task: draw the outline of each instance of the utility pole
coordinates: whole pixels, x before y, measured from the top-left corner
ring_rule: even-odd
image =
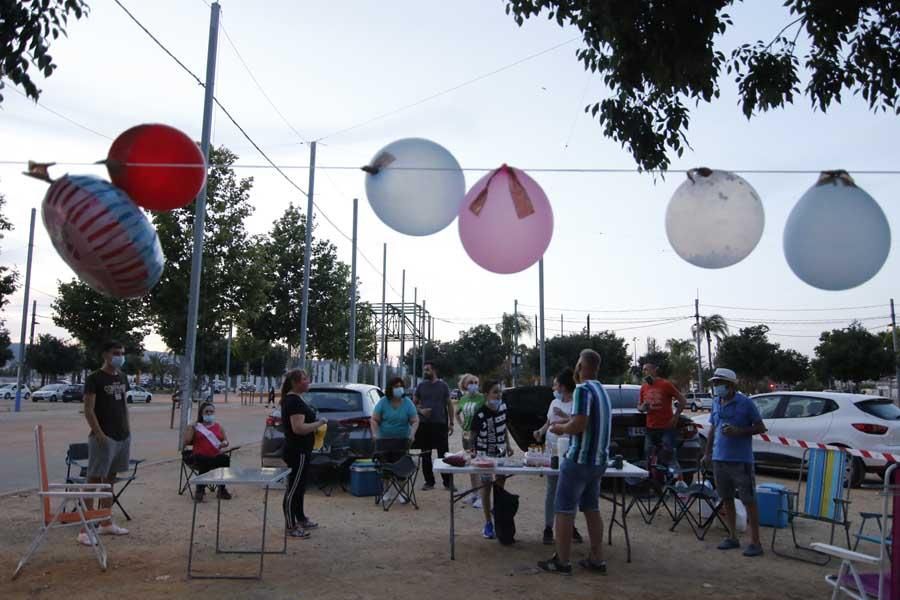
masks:
[[[898,344],[898,335],[893,297],[890,302],[892,329],[892,339],[894,355],[895,369],[895,387],[898,391],[898,399],[897,403],[900,404],[900,344]]]
[[[29,353],[33,350],[34,342],[34,335],[36,323],[36,299],[32,303],[32,317],[30,335],[28,351]],[[29,387],[32,380],[32,370],[29,366],[27,373],[27,377],[29,385]],[[26,356],[27,359],[27,353]]]
[[[588,314],[587,317],[587,325],[586,330],[588,339],[592,338],[591,337],[590,315],[591,314]]]
[[[406,326],[405,303],[405,268],[402,271],[401,298],[401,308],[400,351],[401,362],[400,365],[400,370],[401,376],[405,376],[405,366],[404,362],[405,352],[405,336]]]
[[[419,335],[418,320],[417,291],[417,287],[414,287],[414,301],[412,322],[413,336],[412,359],[412,368],[411,383],[412,387],[415,387],[417,383],[417,343]]]
[[[387,244],[383,242],[383,266],[382,273],[383,277],[382,294],[381,322],[382,326],[381,335],[381,383],[380,387],[384,388],[386,385],[386,362],[387,358],[386,339],[386,250]]]
[[[356,275],[357,253],[358,213],[358,198],[353,198],[352,244],[351,279],[350,317],[349,330],[349,356],[350,382],[357,383],[356,350],[356,345],[357,281]]]
[[[17,384],[15,394],[15,404],[14,408],[15,412],[20,412],[21,408],[22,386],[22,378],[25,359],[25,342],[28,317],[28,306],[34,242],[34,234],[36,215],[36,209],[32,207],[30,219],[29,238],[27,257],[23,307],[19,353],[19,362],[17,370]]]
[[[310,266],[311,261],[314,199],[314,189],[316,158],[316,141],[310,142],[309,180],[307,195],[307,207],[305,229],[305,241],[303,271],[303,285],[302,292],[300,354],[299,361],[301,370],[305,368],[307,349],[308,310],[309,298]]]
[[[427,337],[425,337],[426,331],[425,322],[426,324],[426,315],[427,311],[426,306],[426,302],[423,298],[422,318],[421,316],[423,340],[421,351],[421,363],[424,375],[424,367],[426,360],[426,347]]]
[[[226,348],[226,370],[225,403],[228,403],[229,397],[229,390],[231,383],[230,377],[231,357],[231,349],[233,330],[233,324],[229,323],[229,327]]]
[[[700,318],[699,311],[699,298],[695,298],[695,314],[696,332],[695,339],[697,346],[697,375],[698,385],[697,392],[700,393],[704,390],[703,386],[702,369],[701,346]]]
[[[547,381],[546,368],[546,355],[545,342],[544,319],[545,315],[544,310],[544,272],[543,257],[539,261],[539,312],[540,316],[539,331],[539,348],[540,370],[540,379],[541,385],[546,385]]]
[[[519,368],[519,361],[518,344],[519,332],[518,309],[518,303],[517,299],[514,299],[514,332],[513,330],[514,337],[511,360],[512,366],[512,386],[516,387]]]
[[[560,315],[560,334],[563,335],[564,335],[564,320],[562,312]]]
[[[180,424],[177,442],[177,449],[180,454],[183,447],[184,432],[190,421],[193,393],[194,365],[195,361],[200,289],[207,197],[207,185],[205,181],[195,201],[193,244],[184,357],[182,365],[181,404]],[[208,41],[208,48],[203,117],[201,137],[201,148],[208,171],[211,137],[220,7],[219,3],[214,1],[210,7],[211,11]]]

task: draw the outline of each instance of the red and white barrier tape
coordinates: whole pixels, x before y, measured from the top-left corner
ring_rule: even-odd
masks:
[[[808,449],[812,448],[830,450],[842,450],[853,456],[870,459],[878,460],[882,460],[886,462],[900,462],[900,455],[867,450],[856,449],[800,440],[793,439],[780,436],[772,436],[765,434],[758,434],[753,437],[768,443],[778,444],[786,446]],[[696,428],[701,430],[706,429],[706,426],[699,424],[695,424]]]

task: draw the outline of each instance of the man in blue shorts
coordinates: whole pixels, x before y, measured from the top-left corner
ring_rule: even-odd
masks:
[[[552,425],[549,430],[558,435],[569,435],[571,442],[560,466],[555,502],[556,553],[548,560],[539,562],[538,566],[545,571],[567,575],[571,574],[570,554],[576,510],[580,509],[585,515],[590,542],[589,558],[579,561],[581,567],[602,574],[606,574],[606,562],[602,556],[603,522],[599,510],[600,483],[607,466],[609,444],[611,437],[611,403],[603,387],[597,379],[601,358],[595,350],[585,349],[580,354],[575,370],[577,385],[574,393],[571,417],[566,421]]]

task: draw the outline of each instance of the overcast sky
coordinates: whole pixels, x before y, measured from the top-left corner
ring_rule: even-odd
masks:
[[[415,285],[437,319],[436,336],[447,341],[475,323],[495,324],[517,298],[523,313],[535,315],[538,302],[538,266],[514,275],[493,275],[471,262],[461,245],[456,223],[430,237],[408,237],[383,226],[367,204],[362,172],[326,168],[364,165],[384,145],[402,137],[428,137],[449,149],[464,168],[495,167],[505,163],[522,168],[633,168],[633,159],[581,110],[586,103],[601,100],[605,91],[600,77],[587,75],[575,58],[577,31],[538,18],[518,28],[499,0],[306,2],[222,2],[223,34],[220,38],[216,95],[247,131],[278,164],[306,166],[309,150],[271,107],[242,64],[242,59],[273,103],[305,140],[320,138],[315,200],[345,234],[351,231],[351,198],[360,197],[360,250],[380,268],[382,242],[388,243],[388,301],[400,301],[401,270],[405,268],[408,300]],[[783,256],[782,235],[787,216],[797,199],[815,182],[815,175],[745,175],[763,200],[766,227],[756,251],[734,267],[716,270],[699,269],[681,260],[668,244],[664,223],[667,202],[685,175],[609,174],[534,173],[553,205],[556,229],[545,259],[547,336],[570,331],[582,328],[589,312],[592,330],[611,328],[644,353],[647,338],[688,337],[694,298],[699,293],[702,314],[721,313],[733,328],[768,321],[773,341],[811,355],[820,330],[842,327],[855,317],[872,329],[885,329],[900,267],[895,251],[872,281],[844,293],[816,290],[794,277]],[[24,272],[30,208],[39,208],[47,185],[19,175],[27,159],[86,163],[105,157],[111,137],[138,123],[164,121],[200,139],[203,91],[110,0],[90,0],[90,18],[71,22],[69,36],[51,46],[58,71],[42,83],[42,103],[102,135],[79,128],[7,89],[0,114],[0,160],[21,164],[0,164],[0,190],[7,198],[6,214],[17,227],[2,241],[1,261]],[[855,170],[897,169],[900,122],[895,116],[870,113],[862,100],[849,96],[826,115],[812,111],[803,97],[793,107],[746,120],[740,112],[733,83],[725,78],[720,101],[692,111],[689,150],[671,168]],[[205,71],[209,10],[203,0],[122,1],[177,57],[202,78]],[[290,202],[305,204],[305,199],[273,170],[240,168],[239,175],[253,177],[251,232],[265,232]],[[738,4],[729,10],[736,25],[720,43],[726,53],[740,43],[772,38],[790,19],[778,0]],[[38,300],[38,315],[48,315],[57,284],[74,276],[53,250],[38,213],[32,297]],[[856,182],[878,200],[892,225],[899,223],[898,176],[856,175]],[[244,166],[265,163],[223,114],[215,114],[213,142],[233,148]],[[365,125],[367,121],[554,47],[560,47],[421,104]],[[363,300],[381,301],[381,276],[360,258]],[[350,263],[350,243],[322,219],[316,234],[333,240],[342,259]],[[3,313],[14,340],[18,342],[22,303],[21,290]],[[50,173],[105,173],[90,166],[64,166]],[[42,316],[37,331],[69,337]],[[286,171],[305,190],[308,170]],[[483,173],[466,171],[467,188]],[[165,349],[155,335],[148,349]]]

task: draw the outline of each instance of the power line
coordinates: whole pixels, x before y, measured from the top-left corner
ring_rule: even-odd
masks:
[[[545,310],[564,312],[595,313],[623,313],[646,312],[662,311],[689,308],[693,308],[693,304],[683,304],[661,307],[649,307],[622,309],[585,309],[563,308],[545,307]],[[533,305],[525,303],[519,303],[519,306],[527,308],[538,308],[538,305]]]
[[[762,312],[818,312],[841,311],[861,310],[877,308],[885,308],[886,304],[867,305],[843,307],[819,308],[797,307],[798,308],[778,307],[763,308],[759,307],[742,307],[728,306],[709,304],[703,304],[704,307],[732,310],[759,311]]]
[[[36,105],[77,127],[93,134],[111,141],[113,140],[113,138],[91,128],[59,112],[36,100],[33,100]],[[13,91],[28,100],[32,100],[24,93],[14,87],[10,87]]]

